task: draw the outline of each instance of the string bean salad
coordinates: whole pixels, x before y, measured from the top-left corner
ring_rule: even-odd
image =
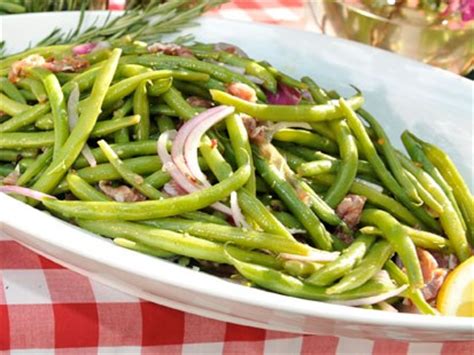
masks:
[[[224,43],[210,44],[142,43],[125,38],[106,42],[38,47],[0,61],[0,191],[53,215],[114,241],[117,245],[217,275],[234,282],[300,298],[382,310],[436,314],[436,295],[449,271],[472,255],[473,229],[473,196],[452,162],[442,150],[405,130],[401,138],[407,152],[398,151],[391,143],[382,125],[365,109],[361,91],[348,98],[321,87],[309,76],[298,80],[278,70],[269,63],[250,58],[241,49]]]

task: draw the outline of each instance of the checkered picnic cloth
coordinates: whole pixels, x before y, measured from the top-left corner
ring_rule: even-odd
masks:
[[[258,329],[212,320],[147,302],[110,288],[62,267],[20,245],[0,230],[0,354],[109,354],[113,353],[134,354],[285,354],[434,354],[474,354],[474,342],[452,343],[413,343],[393,341],[374,341],[324,336],[308,336]],[[306,28],[302,0],[265,0],[261,1],[239,0],[223,6],[209,15],[232,19],[281,24],[293,27]],[[116,9],[120,8],[121,0],[115,0],[111,5]]]

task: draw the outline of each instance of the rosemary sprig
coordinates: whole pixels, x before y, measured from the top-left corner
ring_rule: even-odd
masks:
[[[175,32],[184,27],[194,25],[193,21],[205,12],[222,4],[229,0],[170,0],[163,3],[159,0],[151,0],[149,4],[145,7],[140,6],[127,9],[120,17],[113,17],[111,12],[103,25],[94,24],[81,32],[82,28],[85,11],[88,5],[89,1],[82,2],[81,16],[75,29],[66,33],[62,30],[56,28],[45,38],[39,42],[36,46],[47,46],[61,44],[71,44],[91,42],[96,41],[113,40],[127,35],[136,40],[147,42],[158,41],[163,34]],[[3,51],[4,46],[0,42],[0,57],[4,58]],[[31,6],[36,3],[40,3],[40,1],[31,1]]]

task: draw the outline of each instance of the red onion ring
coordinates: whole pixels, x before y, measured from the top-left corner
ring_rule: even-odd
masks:
[[[229,106],[217,106],[217,107],[207,110],[206,113],[212,111],[210,115],[199,115],[187,122],[189,134],[187,136],[183,147],[184,153],[184,159],[191,174],[205,186],[209,186],[207,178],[200,168],[198,160],[198,150],[202,137],[206,131],[229,115],[234,112],[234,108]]]
[[[44,200],[45,199],[55,199],[57,198],[53,196],[42,192],[27,188],[13,185],[3,185],[5,186],[0,186],[0,192],[6,193],[6,194],[10,193],[14,193],[40,201]]]
[[[328,301],[328,303],[350,306],[358,306],[375,304],[381,302],[398,295],[407,289],[409,285],[403,285],[403,286],[375,296],[356,299],[344,301]]]
[[[232,217],[234,221],[235,225],[241,228],[251,229],[247,222],[246,221],[238,203],[238,196],[236,192],[235,191],[231,193],[230,198],[230,204],[232,213]]]

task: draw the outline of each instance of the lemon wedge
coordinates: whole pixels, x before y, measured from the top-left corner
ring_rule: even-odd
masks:
[[[442,315],[451,316],[474,317],[474,256],[471,257],[459,265],[449,274],[439,292],[437,299],[437,307]]]

